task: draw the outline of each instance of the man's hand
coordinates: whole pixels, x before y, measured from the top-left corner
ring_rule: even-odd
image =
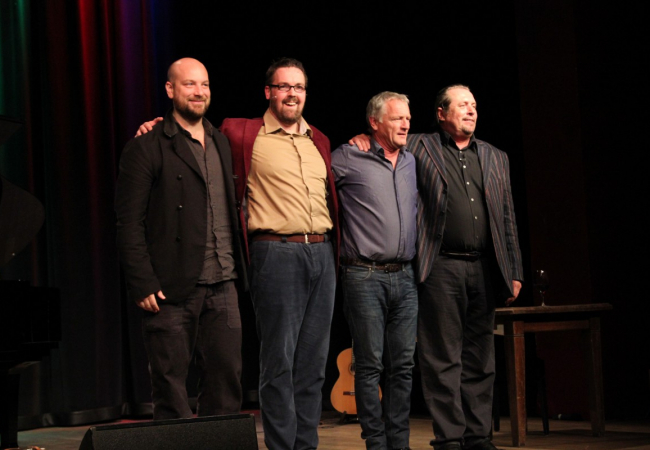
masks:
[[[163,118],[162,117],[158,117],[154,119],[154,120],[143,123],[139,128],[135,136],[136,137],[140,136],[147,133],[152,130],[153,126],[159,122],[163,120]]]
[[[360,150],[365,152],[369,151],[371,147],[371,143],[370,138],[368,135],[364,134],[360,134],[350,139],[348,143],[351,145],[356,145]]]
[[[137,305],[144,310],[156,313],[160,310],[156,298],[157,297],[162,300],[166,298],[161,290],[156,294],[152,294],[145,298],[137,301],[136,302]]]
[[[514,302],[518,296],[522,285],[520,281],[516,280],[512,280],[512,284],[514,296],[507,299],[506,300],[505,304],[507,306]]]

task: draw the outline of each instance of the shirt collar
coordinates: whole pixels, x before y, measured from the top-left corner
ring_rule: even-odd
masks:
[[[206,136],[211,137],[212,137],[213,133],[213,127],[211,123],[204,117],[202,120],[204,131]],[[185,136],[194,139],[192,136],[190,132],[183,128],[178,122],[174,120],[178,130]]]
[[[165,118],[165,134],[170,137],[174,136],[177,132],[181,132],[184,136],[191,137],[190,133],[181,126],[175,119],[173,115],[173,111],[174,110],[170,109],[167,114]],[[202,119],[204,130],[206,135],[212,137],[213,133],[213,127],[211,123],[204,117]]]
[[[374,138],[375,137],[371,137],[371,147],[370,151],[371,151],[377,155],[384,156],[385,158],[385,152],[383,148]],[[399,149],[399,154],[403,153],[406,148],[406,146],[404,146]]]
[[[445,131],[441,129],[441,137],[442,143],[446,146],[459,150],[454,140],[452,139],[450,134]],[[467,149],[471,150],[475,150],[477,147],[476,139],[475,138],[475,134],[472,134],[470,141],[467,147]]]
[[[270,111],[268,108],[263,117],[264,122],[265,134],[274,134],[283,131],[288,134],[284,129],[281,124]],[[307,123],[304,118],[301,117],[300,125],[298,134],[303,135],[307,135],[311,138],[313,132]]]

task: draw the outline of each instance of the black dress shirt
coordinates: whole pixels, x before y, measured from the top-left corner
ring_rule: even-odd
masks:
[[[483,178],[477,151],[477,144],[473,135],[468,146],[460,150],[454,140],[445,131],[441,135],[444,150],[444,154],[448,187],[448,198],[445,227],[442,245],[442,250],[467,252],[474,251],[484,252],[491,247],[491,242],[489,230],[489,219],[484,194]]]

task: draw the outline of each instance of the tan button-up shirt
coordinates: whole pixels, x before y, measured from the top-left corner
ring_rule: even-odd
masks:
[[[248,178],[247,187],[248,232],[252,234],[256,231],[280,234],[324,234],[333,228],[326,200],[326,167],[321,155],[311,139],[312,132],[305,120],[301,119],[299,134],[287,133],[271,113],[267,110],[264,116],[264,123],[254,143],[251,166]]]

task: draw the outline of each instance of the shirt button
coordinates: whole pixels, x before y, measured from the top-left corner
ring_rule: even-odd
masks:
[[[182,179],[182,175],[179,174],[177,177],[178,180],[181,180]]]
[[[473,198],[470,199],[473,203],[474,199]]]
[[[467,185],[471,184],[469,183],[471,182],[466,182]]]
[[[177,208],[177,210],[182,210],[183,208],[183,206],[182,205],[178,205]]]

